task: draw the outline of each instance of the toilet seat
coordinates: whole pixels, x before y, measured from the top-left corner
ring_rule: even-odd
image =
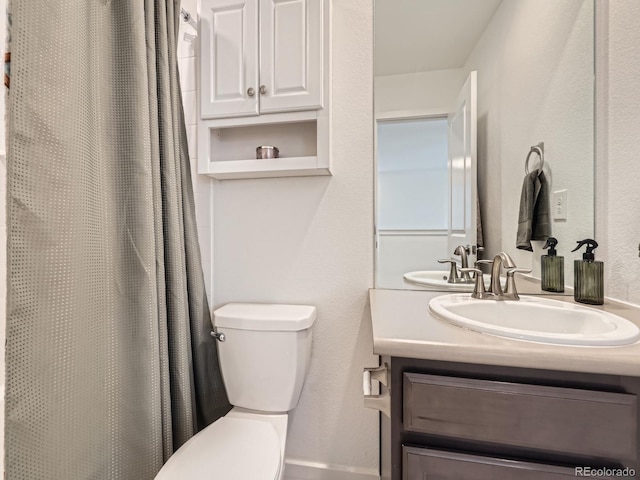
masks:
[[[155,480],[210,480],[214,479],[237,480],[274,480],[278,478],[281,466],[280,440],[273,425],[267,422],[243,418],[223,417],[206,428],[193,437],[174,453],[155,478]]]

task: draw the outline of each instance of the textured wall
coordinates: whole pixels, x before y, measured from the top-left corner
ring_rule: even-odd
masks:
[[[618,0],[609,3],[608,69],[608,91],[603,91],[604,111],[598,110],[608,117],[608,133],[600,132],[598,140],[603,143],[609,161],[603,158],[599,170],[599,185],[597,201],[599,205],[597,226],[598,238],[604,245],[608,254],[608,261],[605,265],[605,282],[608,296],[640,304],[640,259],[638,255],[638,244],[640,240],[640,168],[638,138],[638,127],[640,123],[640,93],[638,89],[638,79],[640,75],[640,30],[637,25],[637,20],[640,16],[640,3],[636,0]]]
[[[214,186],[214,303],[218,306],[228,302],[282,302],[317,305],[319,316],[313,328],[314,340],[310,369],[298,408],[292,413],[286,459],[336,467],[323,478],[341,478],[337,471],[376,473],[378,464],[378,414],[362,406],[362,367],[378,364],[372,353],[371,323],[367,303],[367,289],[373,285],[372,39],[372,2],[368,0],[333,0],[332,5],[332,73],[331,156],[333,177],[319,177],[239,180],[216,182]]]

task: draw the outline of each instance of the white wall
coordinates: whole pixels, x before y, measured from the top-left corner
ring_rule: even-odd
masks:
[[[378,232],[375,272],[375,288],[398,289],[421,289],[423,288],[404,282],[403,274],[414,271],[448,271],[448,265],[439,264],[436,260],[450,257],[447,253],[448,245],[448,236],[446,231],[440,234],[432,232],[414,232],[403,234],[395,232]]]
[[[290,464],[287,475],[313,475],[314,466],[333,470],[309,478],[378,478],[378,413],[362,407],[362,367],[377,365],[377,360],[372,354],[372,335],[367,291],[373,284],[373,230],[372,3],[368,0],[333,0],[331,21],[332,45],[331,177],[283,178],[224,181],[214,183],[213,233],[214,302],[217,307],[228,302],[274,302],[317,305],[319,316],[313,328],[314,340],[310,369],[298,407],[291,415],[286,457]]]
[[[450,109],[458,93],[464,82],[466,75],[462,68],[442,70],[397,75],[379,76],[375,78],[375,111],[377,117],[390,112],[418,112],[422,114],[446,114]]]
[[[612,297],[640,304],[640,261],[638,247],[640,240],[640,169],[638,135],[638,126],[640,122],[640,93],[637,88],[640,75],[640,30],[637,25],[637,20],[640,16],[640,3],[636,0],[617,0],[604,5],[609,5],[608,40],[608,77],[598,78],[601,84],[599,100],[603,101],[598,112],[607,118],[598,124],[601,130],[598,140],[602,144],[598,181],[598,206],[597,228],[598,238],[606,252],[605,275],[606,293]],[[605,59],[600,66],[606,72],[607,64]]]
[[[573,283],[573,260],[578,255],[569,253],[576,241],[593,235],[594,150],[593,139],[594,114],[593,109],[593,2],[541,2],[537,0],[519,0],[515,2],[503,2],[465,65],[465,71],[478,70],[478,174],[486,252],[485,257],[489,257],[501,250],[509,252],[520,267],[532,268],[538,277],[542,242],[534,242],[534,253],[515,249],[519,203],[526,157],[530,146],[545,141],[545,171],[552,182],[552,190],[569,189],[568,222],[554,221],[552,234],[560,240],[559,255],[565,255],[565,281]],[[531,24],[535,17],[535,29]]]

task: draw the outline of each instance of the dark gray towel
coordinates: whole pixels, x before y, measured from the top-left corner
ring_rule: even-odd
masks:
[[[551,234],[549,187],[545,174],[541,171],[535,170],[525,176],[522,189],[519,214],[517,237],[517,248],[529,251],[533,251],[531,240],[546,240]]]

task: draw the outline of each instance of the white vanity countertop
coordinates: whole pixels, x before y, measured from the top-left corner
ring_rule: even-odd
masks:
[[[467,363],[567,371],[640,376],[640,342],[626,346],[605,347],[563,346],[508,339],[475,332],[446,323],[430,314],[428,307],[430,298],[445,294],[441,292],[370,289],[370,296],[374,351],[376,355]],[[596,307],[628,319],[640,326],[640,307],[606,299],[604,306]],[[572,296],[547,296],[556,300],[574,302]]]

